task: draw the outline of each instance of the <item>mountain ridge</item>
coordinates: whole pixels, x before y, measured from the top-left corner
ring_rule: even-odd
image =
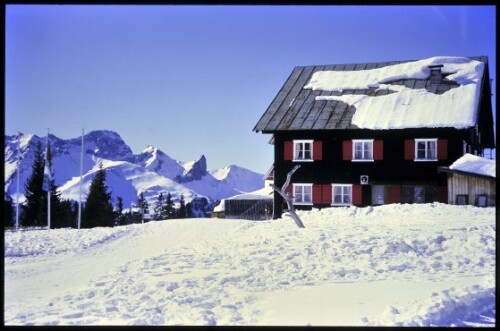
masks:
[[[182,193],[187,203],[196,197],[205,197],[212,201],[223,199],[244,192],[251,192],[265,187],[263,175],[235,165],[231,165],[220,169],[207,170],[207,158],[202,154],[196,161],[182,162],[174,159],[153,145],[148,145],[140,154],[134,154],[118,133],[108,130],[94,130],[84,135],[84,150],[82,184],[83,197],[87,194],[90,183],[98,166],[102,161],[107,177],[107,183],[115,204],[118,196],[122,196],[125,208],[136,202],[141,192],[153,207],[159,193],[170,193],[176,202]],[[62,198],[77,200],[79,196],[81,137],[65,139],[49,134],[49,141],[52,150],[54,179]],[[5,167],[5,182],[4,193],[16,198],[17,159],[19,144],[21,155],[19,197],[20,201],[24,202],[24,184],[31,173],[31,168],[37,143],[40,141],[45,152],[47,138],[31,134],[21,134],[20,139],[15,135],[5,135],[4,163]]]

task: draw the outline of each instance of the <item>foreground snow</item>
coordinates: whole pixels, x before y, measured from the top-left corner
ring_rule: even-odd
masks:
[[[172,220],[113,228],[99,228],[88,230],[65,229],[46,231],[5,232],[5,325],[318,325],[351,326],[382,325],[495,326],[495,209],[431,204],[426,205],[392,205],[362,208],[332,208],[299,213],[306,227],[300,230],[289,217],[273,221],[252,222],[241,220],[205,219]]]

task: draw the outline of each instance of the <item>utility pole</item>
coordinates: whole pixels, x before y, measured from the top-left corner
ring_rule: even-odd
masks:
[[[15,230],[18,231],[19,225],[19,184],[20,170],[21,150],[21,144],[20,142],[21,138],[21,134],[22,133],[18,132],[18,145],[17,166],[16,187],[16,217]]]
[[[48,230],[50,230],[51,226],[51,196],[50,173],[51,169],[48,163],[49,161],[48,157],[49,147],[49,134],[50,130],[51,129],[47,128],[47,138],[46,157],[46,169],[48,169],[49,173],[48,175],[49,177],[47,193],[47,203],[48,205],[47,210],[47,214]]]
[[[83,160],[84,140],[84,129],[82,128],[81,146],[80,165],[80,173],[79,192],[79,196],[78,215],[78,229],[82,228],[81,227],[81,210],[82,190],[82,182],[83,164]]]

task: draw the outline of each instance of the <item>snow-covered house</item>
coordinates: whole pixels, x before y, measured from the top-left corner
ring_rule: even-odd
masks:
[[[496,168],[495,161],[467,153],[461,157],[448,167],[440,167],[439,171],[448,173],[448,203],[460,205],[474,205],[483,207],[490,206],[495,206],[496,202]]]
[[[287,192],[294,196],[294,204],[299,208],[352,205],[376,205],[390,203],[420,203],[436,201],[447,202],[447,174],[437,172],[437,167],[449,165],[467,152],[481,155],[484,149],[494,147],[491,93],[487,56],[461,57],[440,56],[421,60],[354,64],[303,66],[294,68],[287,80],[256,125],[254,131],[272,135],[271,142],[274,146],[274,182],[280,188],[284,183],[288,172],[298,163],[302,166],[293,176]],[[282,197],[274,195],[274,217],[280,217],[284,206]]]

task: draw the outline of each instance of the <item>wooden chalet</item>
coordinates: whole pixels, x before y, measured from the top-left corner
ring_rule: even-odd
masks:
[[[438,171],[438,167],[449,165],[467,152],[481,155],[484,149],[494,148],[494,140],[488,59],[484,56],[471,57],[437,57],[421,60],[355,64],[302,66],[294,68],[290,75],[253,130],[272,135],[270,142],[274,145],[274,166],[272,172],[275,185],[280,187],[285,183],[287,173],[298,163],[302,166],[293,176],[286,192],[293,196],[296,209],[309,209],[313,207],[378,205],[390,203],[407,203],[448,202],[447,175]],[[285,206],[282,197],[274,193],[274,218],[279,218]]]

